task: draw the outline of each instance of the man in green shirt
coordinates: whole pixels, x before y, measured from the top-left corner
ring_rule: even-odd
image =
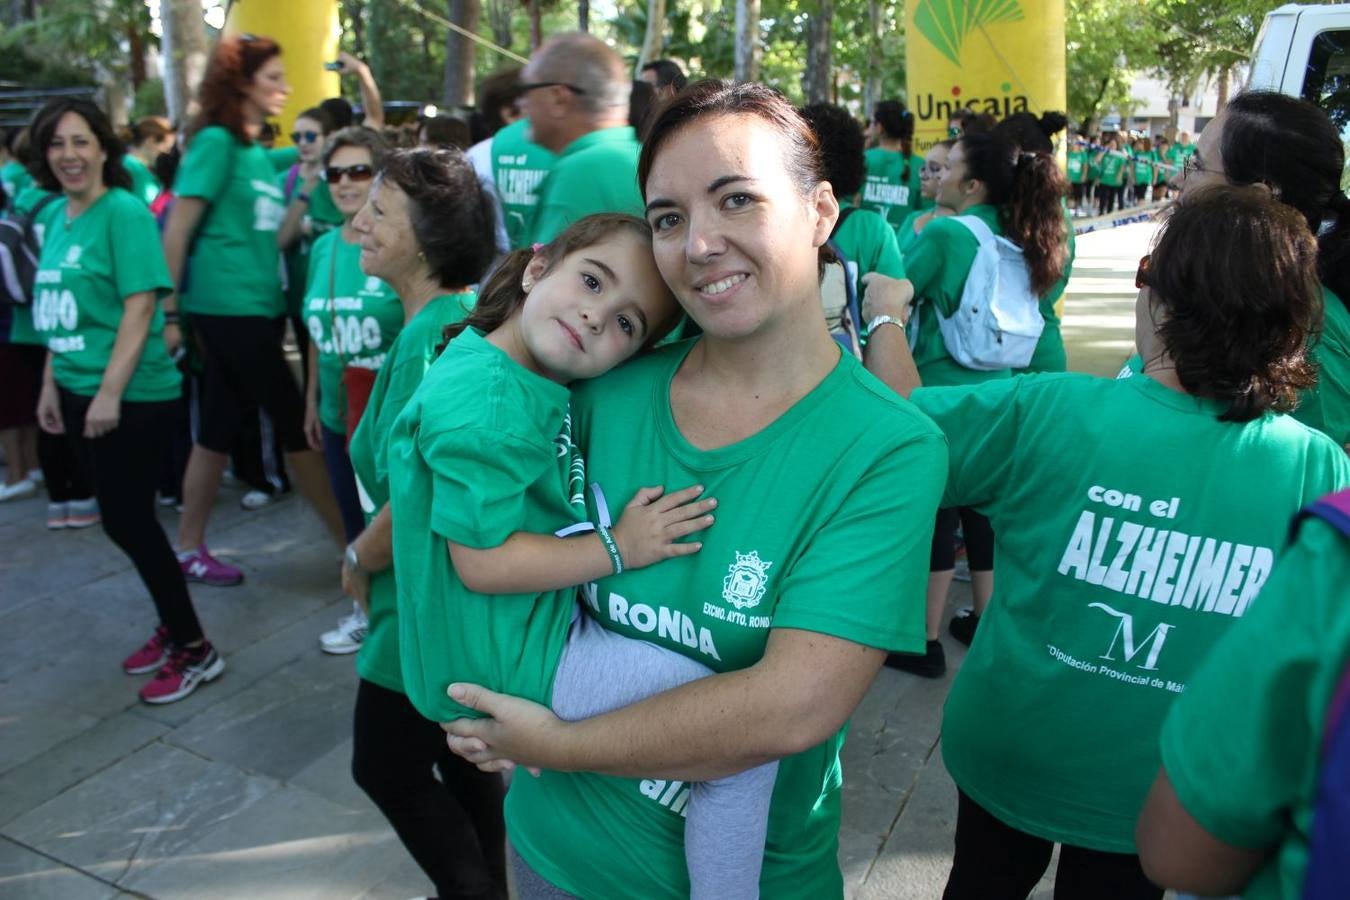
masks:
[[[534,55],[522,73],[521,106],[529,122],[529,139],[559,155],[538,189],[538,201],[529,230],[528,243],[547,243],[572,222],[592,213],[617,212],[643,216],[644,210],[636,179],[639,146],[634,129],[627,124],[631,81],[622,58],[600,40],[580,32],[550,38]]]

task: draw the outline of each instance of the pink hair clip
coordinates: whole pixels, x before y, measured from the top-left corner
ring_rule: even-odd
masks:
[[[532,252],[537,253],[546,246],[542,243],[537,242],[532,244]]]

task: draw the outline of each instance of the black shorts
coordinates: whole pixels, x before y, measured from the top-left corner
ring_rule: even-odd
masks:
[[[272,419],[285,452],[309,450],[303,431],[304,401],[283,352],[281,340],[285,320],[254,316],[224,316],[192,314],[192,329],[199,337],[205,352],[202,405],[197,443],[209,450],[221,453],[230,453],[245,416],[260,406]]]

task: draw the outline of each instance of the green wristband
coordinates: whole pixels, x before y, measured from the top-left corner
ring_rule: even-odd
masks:
[[[596,530],[610,558],[615,575],[622,573],[624,569],[623,561],[617,544],[609,528],[603,525],[597,525]]]

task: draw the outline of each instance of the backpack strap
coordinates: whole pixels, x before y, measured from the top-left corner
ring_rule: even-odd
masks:
[[[1303,508],[1296,517],[1291,528],[1290,540],[1295,537],[1303,521],[1310,517],[1318,517],[1350,539],[1350,488],[1339,492],[1328,495]]]
[[[952,216],[951,221],[958,222],[968,229],[982,246],[995,240],[996,236],[984,221],[975,216]]]
[[[299,176],[299,164],[294,164],[289,168],[284,185],[284,196],[289,203]]]

